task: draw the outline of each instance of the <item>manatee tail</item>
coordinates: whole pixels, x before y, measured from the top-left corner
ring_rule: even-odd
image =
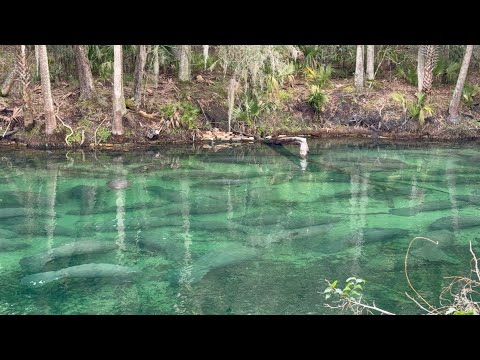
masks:
[[[46,284],[62,278],[62,274],[58,271],[52,271],[48,272],[38,273],[26,276],[21,280],[21,285],[26,286],[32,288],[36,288],[41,287]]]

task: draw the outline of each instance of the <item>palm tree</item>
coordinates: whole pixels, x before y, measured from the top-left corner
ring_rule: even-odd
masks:
[[[356,61],[355,80],[355,87],[357,91],[361,91],[363,90],[364,82],[364,58],[363,45],[357,45]]]
[[[423,45],[424,63],[424,68],[423,77],[422,90],[425,94],[429,94],[431,92],[433,80],[433,71],[436,64],[437,58],[437,45]]]
[[[143,81],[144,73],[144,69],[146,61],[147,53],[145,45],[138,45],[138,51],[135,69],[134,84],[134,102],[136,106],[140,106],[141,102],[141,93]],[[158,58],[158,51],[157,56]]]
[[[38,45],[39,64],[40,70],[42,92],[44,100],[45,120],[45,131],[47,135],[52,135],[56,127],[56,119],[54,113],[53,101],[51,92],[50,77],[47,50],[46,45]]]
[[[473,52],[473,45],[467,45],[463,60],[457,82],[451,101],[449,107],[449,115],[448,120],[452,123],[456,123],[459,113],[460,102],[464,86],[468,71],[469,66]]]
[[[114,80],[113,93],[113,111],[114,113],[112,125],[112,134],[117,135],[124,135],[124,130],[122,122],[123,115],[126,113],[126,108],[125,101],[123,93],[123,82],[122,78],[123,74],[122,67],[122,45],[114,45],[114,69],[113,76]]]
[[[73,45],[73,48],[78,75],[79,82],[80,88],[80,99],[92,99],[96,97],[96,91],[94,86],[94,82],[89,62],[84,45]]]
[[[420,45],[418,49],[417,62],[417,73],[418,93],[422,92],[423,87],[424,67],[424,49],[423,45]]]

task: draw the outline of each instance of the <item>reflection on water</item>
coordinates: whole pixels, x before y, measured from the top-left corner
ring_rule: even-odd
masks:
[[[419,310],[403,294],[408,290],[403,271],[403,259],[410,240],[416,236],[432,237],[440,242],[438,247],[414,244],[409,264],[412,282],[430,302],[435,302],[447,276],[466,274],[469,268],[468,240],[479,246],[478,230],[480,225],[477,161],[480,155],[475,146],[426,146],[323,142],[310,142],[309,160],[299,160],[295,148],[255,144],[206,150],[199,146],[176,146],[152,148],[141,152],[101,153],[80,151],[60,152],[0,152],[0,314],[329,314],[319,293],[325,286],[324,279],[343,281],[351,275],[367,279],[365,295],[380,307],[399,313],[415,313]]]

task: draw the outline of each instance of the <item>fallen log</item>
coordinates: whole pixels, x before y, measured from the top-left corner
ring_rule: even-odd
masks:
[[[299,145],[299,155],[302,159],[306,159],[309,149],[306,139],[307,138],[299,137],[276,137],[278,138],[273,138],[268,140],[264,140],[264,143],[269,144],[281,145],[286,144],[292,144]]]

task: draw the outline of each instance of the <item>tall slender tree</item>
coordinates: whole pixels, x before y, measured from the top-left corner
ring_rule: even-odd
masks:
[[[179,80],[182,81],[190,81],[191,75],[190,63],[191,49],[191,45],[181,45],[179,51],[180,49],[179,60]]]
[[[73,45],[73,48],[77,70],[80,88],[80,99],[92,99],[96,97],[96,92],[93,78],[88,58],[86,52],[85,45]]]
[[[207,65],[209,53],[209,45],[203,45],[203,49],[204,63],[204,67],[205,71],[207,69]]]
[[[42,91],[44,100],[45,122],[45,131],[47,135],[52,135],[56,127],[56,119],[54,113],[53,101],[52,97],[50,79],[47,50],[46,45],[37,45],[38,47],[39,62],[41,82]]]
[[[433,81],[433,71],[436,64],[437,58],[437,45],[423,45],[424,53],[424,67],[422,87],[422,91],[427,94],[431,92]]]
[[[366,70],[367,80],[371,81],[374,80],[374,45],[367,45],[367,63]]]
[[[364,56],[363,45],[357,45],[356,60],[355,81],[355,87],[357,91],[362,91],[364,86]]]
[[[448,120],[452,123],[456,123],[459,115],[460,102],[462,96],[463,90],[467,75],[469,66],[473,52],[473,45],[467,45],[463,60],[458,78],[456,85],[449,107],[449,115]]]
[[[423,45],[419,45],[417,57],[417,78],[418,90],[419,94],[422,91],[423,87],[424,67],[424,49]]]
[[[15,81],[16,76],[15,75],[15,68],[14,66],[10,72],[9,72],[2,85],[0,91],[0,96],[7,97],[9,94]]]
[[[31,99],[30,86],[31,79],[27,61],[26,49],[26,45],[19,45],[19,51],[17,57],[17,64],[16,68],[17,76],[21,84],[22,88],[22,94],[23,106],[22,106],[24,122],[24,127],[27,128],[31,127],[33,124],[32,103]]]
[[[146,61],[147,53],[146,49],[146,45],[139,45],[138,50],[135,69],[134,84],[134,102],[136,106],[140,106],[141,102],[142,88],[144,73],[144,69]]]
[[[153,49],[154,60],[153,64],[154,76],[154,86],[158,88],[159,76],[160,65],[159,58],[159,46],[157,45],[155,45]]]
[[[114,45],[114,63],[113,80],[114,84],[113,89],[113,115],[112,130],[112,134],[117,135],[124,135],[124,130],[122,122],[123,115],[126,113],[126,108],[125,101],[123,93],[123,83],[122,76],[123,78],[122,61],[122,45]]]

